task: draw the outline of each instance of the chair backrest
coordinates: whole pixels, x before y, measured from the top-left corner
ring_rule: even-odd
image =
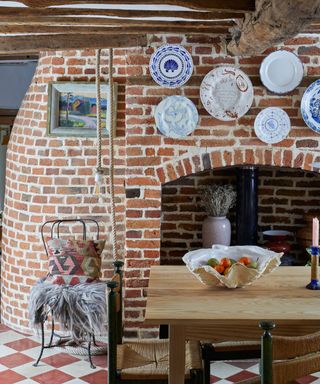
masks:
[[[320,370],[320,332],[297,337],[275,336],[272,337],[270,331],[276,326],[271,322],[261,322],[260,325],[265,331],[262,337],[261,372],[261,384],[285,384],[299,378],[316,372]]]
[[[108,296],[108,383],[112,384],[116,382],[117,368],[117,345],[122,343],[123,332],[122,323],[122,286],[123,274],[122,270],[123,262],[121,261],[116,261],[114,264],[115,269],[114,274],[111,280],[107,284],[109,289]]]

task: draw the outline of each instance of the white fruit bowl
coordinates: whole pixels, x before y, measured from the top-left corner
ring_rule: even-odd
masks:
[[[222,285],[228,288],[234,288],[241,287],[252,284],[256,280],[262,276],[271,272],[280,265],[283,253],[278,253],[256,246],[231,246],[215,245],[210,249],[201,249],[189,252],[183,256],[183,260],[190,272],[198,278],[204,285],[211,286]],[[250,268],[238,262],[232,265],[227,275],[222,275],[208,264],[208,260],[212,258],[219,260],[226,257],[237,261],[243,256],[248,256],[252,262],[257,262],[257,269]]]

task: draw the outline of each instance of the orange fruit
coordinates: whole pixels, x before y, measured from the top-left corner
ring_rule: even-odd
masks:
[[[221,274],[223,274],[225,269],[226,268],[222,265],[218,265],[214,267],[215,270]]]
[[[238,261],[238,262],[243,264],[246,265],[251,263],[251,261],[249,257],[245,256],[243,257],[241,257]]]
[[[224,266],[226,268],[230,267],[231,265],[232,264],[230,259],[228,258],[222,258],[220,261],[220,265]]]

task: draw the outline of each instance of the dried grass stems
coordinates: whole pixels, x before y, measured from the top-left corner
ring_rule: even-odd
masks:
[[[221,217],[226,216],[231,208],[235,205],[236,201],[236,192],[232,185],[221,185],[216,184],[212,185],[209,185],[202,188],[200,194],[201,201],[201,205],[209,216],[217,217]]]

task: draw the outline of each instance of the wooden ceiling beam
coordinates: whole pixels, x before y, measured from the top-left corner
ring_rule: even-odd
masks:
[[[180,6],[198,10],[225,10],[238,11],[242,12],[255,10],[255,0],[184,0],[154,0],[150,1],[136,0],[126,0],[124,4],[145,5],[163,5]],[[34,8],[45,8],[51,6],[78,4],[101,4],[105,5],[112,4],[119,4],[119,0],[22,0],[23,3],[29,7]]]
[[[187,11],[143,10],[93,9],[57,8],[47,8],[43,9],[6,7],[0,7],[0,19],[10,17],[41,17],[64,16],[97,16],[130,18],[148,18],[152,17],[171,18],[211,20],[243,18],[245,14],[240,12],[226,11],[205,11],[201,12],[193,11]]]
[[[209,28],[199,28],[195,25],[191,27],[178,26],[173,23],[160,27],[152,25],[148,27],[132,26],[125,28],[121,27],[107,26],[100,27],[88,25],[86,26],[69,26],[66,28],[65,26],[27,25],[0,25],[0,34],[19,34],[23,35],[32,34],[55,34],[59,33],[66,34],[73,34],[77,33],[82,34],[119,34],[123,35],[138,34],[147,34],[170,33],[182,33],[203,34],[207,33],[214,34],[227,35],[229,30],[229,26],[221,26],[217,25]]]
[[[256,11],[251,14],[247,14],[245,20],[238,22],[238,26],[231,31],[233,37],[232,41],[228,44],[228,50],[231,54],[239,56],[246,56],[261,53],[270,47],[278,44],[289,38],[295,36],[300,32],[307,29],[312,20],[319,17],[320,11],[320,0],[314,0],[311,2],[308,0],[256,0]]]
[[[199,20],[195,21],[185,20],[177,20],[173,21],[163,20],[152,20],[144,19],[140,20],[136,19],[107,18],[85,17],[27,17],[29,18],[21,17],[8,17],[6,18],[0,18],[0,23],[10,25],[78,25],[80,26],[93,25],[97,26],[114,25],[126,26],[131,25],[147,26],[156,24],[161,25],[172,24],[190,26],[196,24],[199,26],[208,27],[216,25],[226,25],[231,26],[234,24],[233,20],[204,20],[206,21]]]
[[[115,35],[103,34],[89,34],[85,35],[81,34],[67,34],[45,35],[31,35],[9,36],[0,36],[0,54],[6,54],[30,52],[35,52],[51,50],[85,49],[89,48],[116,48],[139,47],[147,45],[147,38],[143,35],[120,35],[119,33]]]
[[[38,55],[34,53],[30,53],[26,52],[26,53],[20,55],[0,54],[0,64],[1,62],[10,61],[23,61],[34,60],[38,60],[39,56]]]
[[[145,27],[155,26],[155,28],[160,27],[158,28],[174,25],[184,27],[194,27],[195,25],[199,28],[208,28],[216,26],[230,27],[234,25],[233,20],[207,21],[181,21],[151,20],[143,20],[111,18],[69,17],[31,17],[27,18],[19,17],[9,17],[5,19],[0,19],[0,25],[15,25],[19,26],[26,25],[38,26],[42,25],[49,26],[77,26],[84,27],[89,25],[94,26],[118,26],[126,28],[130,26]]]

